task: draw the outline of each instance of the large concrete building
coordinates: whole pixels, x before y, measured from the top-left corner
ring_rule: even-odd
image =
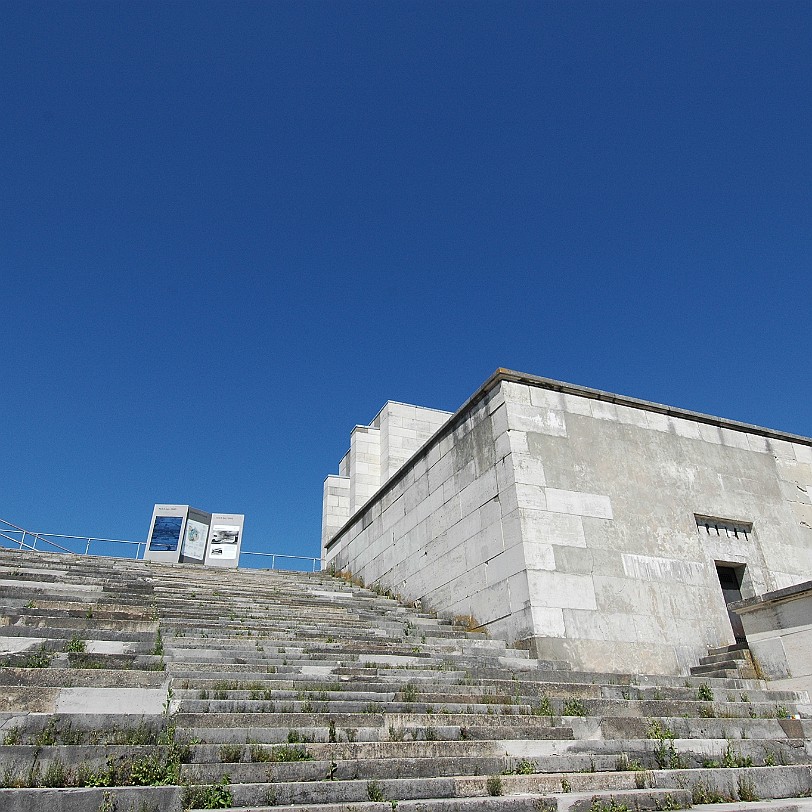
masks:
[[[812,439],[500,369],[454,414],[388,402],[370,426],[356,426],[338,475],[327,477],[324,490],[323,551],[325,565],[343,569],[446,615],[470,615],[493,635],[525,647],[539,658],[565,660],[584,670],[684,673],[711,647],[732,644],[738,632],[725,604],[809,580],[812,566]]]

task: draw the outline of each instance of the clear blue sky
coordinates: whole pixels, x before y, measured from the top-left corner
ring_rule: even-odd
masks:
[[[3,309],[0,337],[2,463],[0,517],[34,530],[143,539],[155,501],[246,513],[245,548],[317,556],[323,477],[336,470],[354,424],[369,422],[387,398],[455,411],[498,365],[812,436],[812,280],[812,2],[452,2],[317,2],[44,2],[5,0],[0,6],[0,275]]]

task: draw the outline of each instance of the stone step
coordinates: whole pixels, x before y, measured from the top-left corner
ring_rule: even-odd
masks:
[[[744,662],[749,660],[749,651],[742,648],[735,648],[731,650],[712,654],[701,657],[699,661],[700,665],[708,665],[723,662]]]
[[[402,812],[541,812],[588,812],[596,800],[605,800],[586,793],[570,793],[566,794],[528,794],[513,796],[458,797],[397,801],[396,806]],[[688,793],[675,793],[669,790],[650,790],[619,792],[605,798],[606,808],[615,809],[655,810],[684,808],[688,801]],[[378,802],[366,801],[347,804],[307,804],[307,812],[391,812],[392,802],[384,801]],[[234,812],[277,812],[276,807],[253,804],[249,807],[229,807]],[[794,807],[786,810],[766,809],[762,812],[802,812]],[[290,806],[294,811],[305,807]]]
[[[742,705],[722,703],[706,703],[706,708],[695,702],[663,702],[552,700],[548,700],[544,707],[521,698],[492,696],[495,702],[483,703],[479,696],[462,702],[442,695],[424,696],[408,701],[388,693],[373,694],[369,692],[360,698],[317,696],[301,698],[293,691],[275,693],[271,689],[235,692],[237,697],[222,688],[214,689],[205,696],[188,697],[177,693],[180,710],[190,713],[226,713],[236,709],[242,712],[272,712],[277,709],[288,708],[290,712],[304,712],[316,708],[323,713],[361,713],[374,706],[387,713],[460,714],[532,715],[542,713],[552,716],[604,716],[636,718],[658,718],[680,712],[685,718],[717,718],[729,720],[760,718],[773,719],[787,717],[787,708],[765,703]]]
[[[529,794],[539,795],[576,793],[609,794],[641,792],[650,782],[659,790],[668,790],[685,805],[690,805],[693,792],[697,787],[732,797],[796,797],[812,791],[812,777],[806,765],[780,767],[655,771],[640,776],[635,772],[509,775],[497,776],[464,776],[425,778],[394,778],[377,780],[372,788],[369,780],[321,781],[276,783],[232,784],[234,806],[251,805],[271,802],[275,805],[307,805],[331,803],[357,803],[369,800],[372,794],[388,801],[415,800],[460,797]]]
[[[811,720],[778,718],[799,709],[797,692],[771,692],[763,682],[742,675],[746,653],[710,652],[695,676],[679,677],[573,672],[566,663],[539,661],[477,633],[467,633],[444,620],[417,614],[392,600],[325,576],[210,571],[190,566],[97,561],[67,556],[0,557],[0,588],[9,591],[0,612],[8,646],[29,644],[50,667],[0,668],[0,693],[14,711],[0,715],[0,776],[29,774],[35,759],[42,775],[70,777],[83,761],[85,771],[138,760],[138,771],[168,768],[166,753],[172,753],[173,779],[189,787],[36,788],[1,791],[0,809],[39,809],[97,812],[102,805],[176,812],[202,802],[206,791],[235,806],[295,803],[294,809],[366,809],[391,812],[396,801],[401,811],[534,809],[591,812],[594,797],[616,812],[618,804],[671,808],[677,800],[768,797],[809,791]],[[151,716],[81,713],[56,714],[34,711],[30,696],[50,697],[51,707],[69,686],[92,694],[132,686],[159,697]],[[63,651],[76,636],[95,645],[131,647],[129,655]],[[156,618],[160,617],[162,655],[134,653],[156,647]],[[162,672],[128,671],[126,664],[167,668]],[[231,785],[209,790],[197,782],[214,785],[228,775]]]
[[[496,702],[498,696],[513,699],[518,696],[521,704],[537,705],[545,696],[549,699],[574,699],[636,700],[647,702],[679,701],[697,703],[696,692],[693,688],[653,689],[636,689],[632,692],[610,685],[606,686],[578,683],[539,683],[525,680],[513,682],[488,680],[459,684],[428,679],[418,680],[406,673],[407,679],[397,684],[367,680],[363,682],[361,691],[356,680],[339,680],[325,681],[318,677],[299,677],[286,686],[279,685],[282,676],[262,674],[260,678],[246,681],[240,674],[236,679],[201,677],[179,681],[175,691],[179,697],[200,698],[194,692],[219,690],[244,692],[231,698],[246,699],[251,692],[272,690],[275,698],[287,699],[296,698],[297,693],[327,693],[327,699],[343,699],[358,698],[372,701],[376,694],[384,694],[403,699],[404,691],[413,701],[420,700],[438,705],[447,702],[467,703],[482,702],[483,697],[491,697],[486,702]],[[796,691],[716,692],[719,702],[741,703],[746,710],[751,704],[770,710],[783,703],[787,707],[801,701]]]

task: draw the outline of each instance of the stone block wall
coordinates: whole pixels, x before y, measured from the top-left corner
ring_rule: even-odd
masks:
[[[472,615],[497,635],[526,636],[532,632],[531,614],[526,606],[528,594],[518,509],[515,499],[501,503],[500,493],[509,494],[511,477],[504,398],[498,389],[487,393],[454,428],[447,425],[405,466],[401,468],[372,502],[354,515],[352,521],[325,550],[326,563],[362,575],[367,583],[377,582],[413,600],[419,599],[451,615]]]
[[[761,435],[722,420],[715,425],[676,410],[653,411],[653,404],[622,403],[507,381],[503,384],[535,627],[531,647],[544,656],[570,660],[590,670],[620,670],[644,661],[646,670],[668,673],[686,671],[710,647],[734,642],[715,565],[743,567],[743,597],[801,581],[812,566],[812,530],[803,524],[809,510],[812,485],[812,446]],[[697,524],[697,517],[714,517],[753,529],[749,534],[708,533]]]
[[[448,412],[388,401],[370,425],[379,428],[381,437],[380,460],[380,484],[383,485],[451,416]]]
[[[544,659],[564,659],[585,670],[684,673],[711,647],[734,642],[716,565],[735,567],[742,575],[743,598],[800,582],[812,571],[812,440],[516,373],[499,371],[438,431],[324,547],[328,562],[449,615],[472,615],[494,635],[527,647]]]
[[[349,449],[340,462],[338,475],[329,475],[325,480],[323,489],[322,546],[335,536],[352,515],[360,509],[379,489],[437,430],[450,416],[449,412],[388,401],[369,426],[358,425],[352,430]]]
[[[812,580],[807,582],[748,599],[734,605],[734,609],[741,618],[752,655],[766,678],[774,682],[772,687],[790,690],[806,690],[812,697]]]

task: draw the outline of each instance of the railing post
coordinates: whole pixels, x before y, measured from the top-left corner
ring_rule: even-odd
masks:
[[[87,541],[85,550],[84,555],[88,555],[89,553],[89,549],[91,541],[91,539],[87,537]]]
[[[23,530],[22,533],[19,543],[19,549],[22,550],[24,545],[24,541],[26,532],[27,531]]]
[[[35,550],[38,537],[37,534],[32,534],[33,538],[33,542],[31,548],[33,550]]]

